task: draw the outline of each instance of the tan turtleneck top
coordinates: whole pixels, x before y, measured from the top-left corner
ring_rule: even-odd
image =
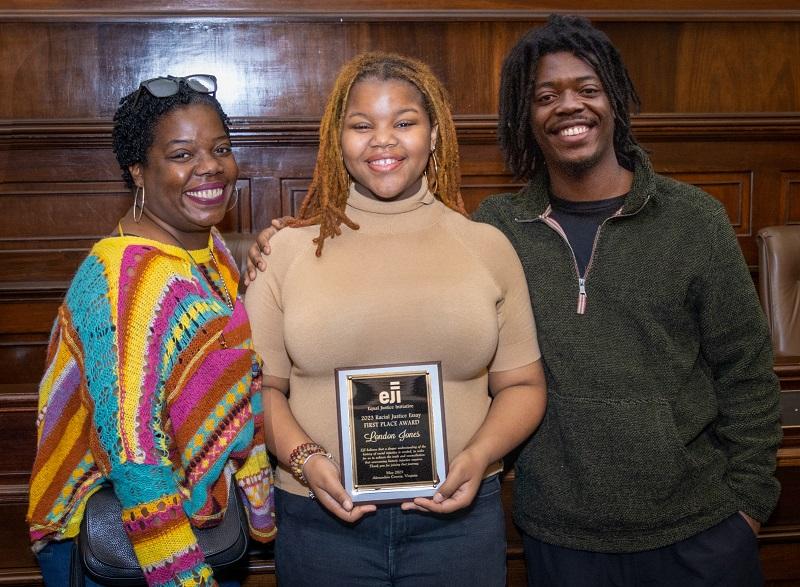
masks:
[[[316,257],[312,239],[318,235],[318,226],[282,230],[272,240],[267,270],[248,288],[245,303],[251,322],[255,347],[264,359],[266,374],[289,379],[289,405],[298,422],[310,437],[336,455],[339,448],[334,368],[399,363],[441,361],[448,451],[451,460],[461,452],[483,421],[489,408],[488,371],[510,370],[535,362],[540,355],[526,282],[517,256],[504,234],[490,225],[472,222],[435,199],[424,182],[419,194],[394,203],[371,200],[351,188],[346,214],[361,227],[356,232],[343,225],[341,236],[326,240],[321,258]],[[308,492],[283,468],[278,469],[277,486],[302,496]]]

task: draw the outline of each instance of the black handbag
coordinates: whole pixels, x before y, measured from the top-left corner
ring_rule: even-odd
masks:
[[[77,561],[73,560],[73,585],[83,585],[81,570],[98,583],[114,586],[145,586],[146,582],[121,520],[122,511],[121,504],[110,486],[105,486],[88,499],[81,524],[75,554]],[[248,523],[238,488],[232,483],[229,489],[229,498],[227,510],[222,521],[214,527],[192,529],[209,565],[216,571],[232,566],[241,560],[247,553],[248,539]]]

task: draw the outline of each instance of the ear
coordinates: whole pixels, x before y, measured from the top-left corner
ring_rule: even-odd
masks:
[[[430,147],[431,153],[435,149],[438,138],[438,123],[437,125],[433,125],[431,131],[431,138]]]
[[[134,182],[137,187],[143,187],[144,182],[143,177],[143,168],[141,163],[135,163],[137,164],[129,165],[128,169],[132,177]]]

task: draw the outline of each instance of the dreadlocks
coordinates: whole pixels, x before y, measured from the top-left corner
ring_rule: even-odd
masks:
[[[511,51],[503,64],[499,105],[498,135],[508,167],[518,179],[531,179],[538,160],[543,160],[543,154],[531,131],[531,101],[538,62],[544,55],[563,51],[572,53],[587,62],[597,73],[609,98],[614,115],[614,148],[620,164],[632,171],[634,164],[633,153],[638,145],[631,132],[630,111],[639,112],[640,101],[619,53],[605,34],[593,27],[587,19],[577,16],[551,15],[546,25],[528,32]]]
[[[368,79],[381,81],[400,80],[413,84],[420,93],[432,127],[438,125],[438,139],[425,171],[430,191],[451,209],[466,215],[460,191],[458,144],[449,104],[444,88],[428,67],[420,61],[394,54],[373,52],[360,55],[344,65],[336,79],[321,122],[319,150],[311,185],[295,219],[289,222],[290,226],[320,225],[320,234],[315,240],[317,257],[321,255],[325,239],[340,235],[342,222],[353,230],[360,228],[345,214],[350,178],[344,165],[341,144],[343,119],[351,89],[357,82]]]

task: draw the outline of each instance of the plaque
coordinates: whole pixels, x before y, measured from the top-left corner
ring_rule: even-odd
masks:
[[[370,503],[408,501],[416,497],[432,497],[446,477],[448,464],[447,456],[440,362],[341,368],[335,370],[340,438],[340,457],[343,485],[355,503]]]

